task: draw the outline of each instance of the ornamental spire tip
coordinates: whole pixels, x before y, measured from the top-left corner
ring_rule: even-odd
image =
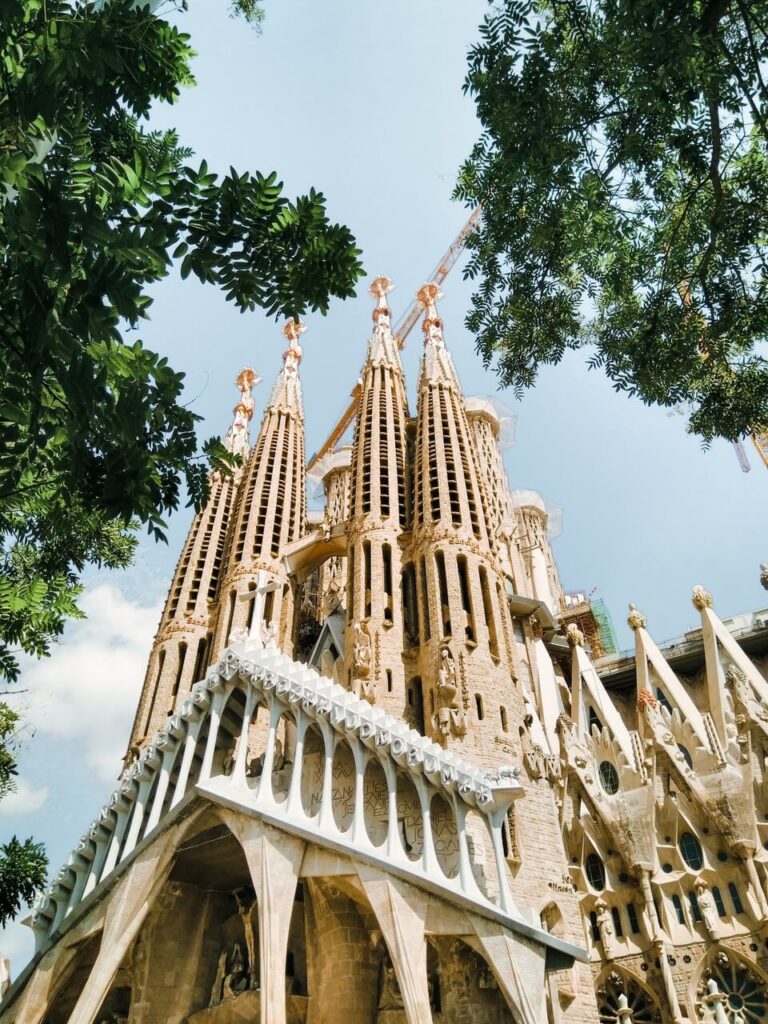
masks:
[[[234,454],[244,455],[248,448],[248,427],[253,415],[254,405],[252,394],[253,387],[261,382],[261,377],[252,367],[245,367],[237,376],[235,383],[241,394],[240,400],[233,409],[234,420],[226,436],[224,443],[226,448]]]
[[[425,314],[422,326],[425,347],[430,342],[443,345],[442,321],[439,316],[436,306],[436,302],[442,295],[439,286],[436,282],[430,282],[423,285],[417,294],[417,299],[425,307]]]
[[[307,329],[305,325],[298,319],[288,319],[283,328],[283,334],[288,342],[288,347],[283,354],[284,368],[285,372],[295,374],[301,361],[303,353],[302,348],[299,342],[301,336]]]
[[[389,327],[391,323],[391,312],[388,305],[387,298],[387,294],[395,288],[390,278],[382,275],[375,278],[372,282],[369,288],[370,294],[377,299],[377,305],[373,311],[372,318],[375,325]]]

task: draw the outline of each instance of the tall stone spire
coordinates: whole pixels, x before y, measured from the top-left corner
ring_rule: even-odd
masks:
[[[361,696],[381,704],[393,714],[402,715],[407,705],[403,664],[404,635],[401,575],[407,571],[402,565],[399,537],[407,527],[409,515],[406,426],[408,412],[403,372],[397,346],[391,327],[391,315],[386,298],[393,285],[387,277],[377,277],[369,289],[378,302],[373,311],[373,328],[362,373],[351,466],[351,513],[347,530],[349,584],[347,590],[346,656],[347,684]],[[406,648],[416,641],[416,630],[411,628]]]
[[[217,594],[227,531],[243,471],[240,467],[229,477],[214,472],[209,480],[210,492],[207,504],[193,519],[165,604],[150,656],[142,692],[129,744],[129,751],[155,732],[188,694],[193,684],[201,678],[209,659],[212,636],[209,608]],[[253,368],[244,368],[235,381],[241,397],[233,409],[234,419],[224,439],[225,448],[245,460],[249,450],[249,424],[253,414],[252,388],[262,380]]]
[[[475,431],[469,422],[457,375],[444,341],[442,321],[437,312],[438,286],[433,283],[425,285],[417,295],[426,309],[423,324],[424,350],[419,381],[414,480],[414,512],[410,551],[417,569],[421,630],[416,679],[421,683],[425,732],[446,746],[473,747],[482,761],[492,765],[499,757],[496,734],[523,717],[522,696],[509,683],[517,675],[503,570],[496,557],[490,541]]]
[[[423,323],[424,351],[419,382],[414,493],[414,531],[433,523],[456,529],[482,543],[488,543],[488,534],[473,434],[469,424],[457,375],[450,355],[445,346],[442,321],[438,314],[435,303],[440,294],[437,284],[431,283],[420,288],[418,295],[426,310]]]
[[[292,601],[286,572],[281,560],[282,549],[302,536],[306,517],[304,423],[299,367],[303,355],[299,340],[305,328],[298,320],[286,322],[283,332],[288,344],[283,354],[283,363],[264,413],[254,449],[245,468],[225,554],[225,570],[218,602],[214,653],[218,653],[227,643],[233,631],[258,629],[284,647],[292,634]]]

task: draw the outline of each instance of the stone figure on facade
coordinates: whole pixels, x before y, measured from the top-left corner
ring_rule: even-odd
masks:
[[[761,563],[760,568],[760,582],[764,589],[768,590],[768,563]]]
[[[354,690],[358,696],[374,703],[376,695],[375,690],[375,683],[371,674],[372,648],[371,640],[366,623],[358,621],[353,626],[353,668]]]
[[[596,904],[596,921],[604,954],[607,959],[613,959],[615,952],[614,944],[615,932],[612,916],[610,911],[606,904],[603,900],[598,900]]]
[[[262,622],[261,629],[261,641],[265,649],[275,649],[277,645],[277,625],[273,622]]]
[[[439,657],[435,725],[440,735],[445,738],[451,735],[462,736],[466,731],[466,717],[458,697],[459,687],[457,670],[454,658],[448,647],[443,647],[440,651]]]
[[[246,890],[236,890],[234,894],[238,909],[238,912],[242,922],[246,947],[248,968],[248,989],[254,989],[258,987],[258,967],[256,951],[256,941],[253,916],[256,905],[255,895]]]
[[[248,988],[248,978],[242,951],[240,943],[235,943],[230,961],[229,970],[224,979],[222,989],[222,1001],[238,994]]]
[[[633,631],[646,628],[647,624],[645,616],[638,610],[636,605],[630,602],[629,607],[629,614],[627,618],[627,623]]]
[[[712,895],[701,878],[697,878],[695,882],[695,887],[698,905],[701,912],[703,922],[706,930],[710,938],[717,939],[720,933],[719,917],[715,903]]]

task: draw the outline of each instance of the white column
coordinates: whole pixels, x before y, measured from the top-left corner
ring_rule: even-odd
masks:
[[[254,710],[256,706],[256,697],[253,685],[246,683],[247,690],[246,701],[235,763],[232,772],[232,779],[236,784],[245,779],[246,764],[250,726]]]
[[[95,853],[86,882],[83,893],[83,899],[95,888],[99,881],[104,864],[110,845],[111,833],[101,834],[104,830],[100,827],[94,830],[94,840],[96,844],[96,848]]]
[[[432,876],[437,866],[431,825],[430,804],[430,792],[429,787],[425,780],[419,776],[415,776],[413,780],[416,784],[421,808],[422,820],[423,845],[421,862],[423,872],[428,876]]]
[[[170,809],[174,808],[182,799],[185,793],[200,730],[206,715],[201,715],[189,728],[185,741],[181,764],[170,806]]]
[[[296,713],[296,741],[293,770],[287,804],[287,813],[290,817],[298,813],[301,802],[301,788],[303,772],[304,748],[304,739],[308,725],[308,718],[298,707]]]
[[[229,691],[222,691],[216,692],[211,702],[209,714],[209,729],[206,746],[200,773],[200,782],[207,781],[211,776],[213,760],[220,723],[221,716]]]
[[[115,806],[117,818],[115,828],[110,843],[103,870],[99,880],[102,881],[114,869],[131,815],[132,803],[128,794],[124,793]]]
[[[364,788],[364,779],[367,760],[366,751],[359,739],[353,738],[351,743],[355,766],[355,794],[352,833],[352,842],[356,845],[361,844],[370,845],[365,825]]]
[[[402,860],[402,847],[399,836],[397,806],[397,772],[390,760],[386,758],[380,762],[384,770],[387,782],[388,796],[388,824],[386,846],[388,860]]]
[[[267,697],[270,719],[262,772],[257,791],[257,801],[274,805],[274,798],[272,784],[272,779],[276,742],[276,732],[281,713],[281,706],[271,692]]]
[[[334,734],[332,727],[322,719],[320,723],[322,729],[325,751],[325,760],[321,800],[318,821],[318,826],[321,831],[337,831],[333,817],[333,791],[332,786],[333,780]]]
[[[145,816],[145,808],[156,773],[148,774],[148,777],[141,780],[137,797],[134,804],[133,813],[121,860],[125,858],[135,847],[139,839],[141,829]]]
[[[146,836],[158,823],[169,785],[171,771],[177,755],[178,746],[175,741],[171,739],[173,746],[164,752],[162,764],[160,768],[158,781],[145,831]]]
[[[491,836],[499,885],[499,901],[501,909],[506,913],[511,914],[516,911],[507,880],[507,868],[503,850],[501,831],[503,821],[506,815],[506,809],[502,808],[496,811],[492,817],[483,815]]]
[[[455,793],[451,795],[456,824],[459,853],[459,879],[462,892],[468,895],[474,895],[472,889],[474,881],[472,870],[466,833],[466,818],[467,808],[465,803]]]

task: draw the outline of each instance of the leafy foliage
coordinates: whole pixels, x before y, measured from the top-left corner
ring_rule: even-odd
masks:
[[[166,513],[178,506],[184,487],[197,505],[207,494],[208,466],[198,453],[194,414],[180,403],[184,377],[125,331],[137,329],[150,304],[147,287],[166,276],[178,260],[183,274],[219,286],[242,311],[263,308],[275,316],[327,311],[330,298],[351,296],[360,273],[359,252],[348,229],[328,221],[323,195],[314,190],[292,202],[285,197],[275,174],[230,172],[221,179],[205,163],[192,167],[174,132],[149,132],[141,125],[154,101],[174,102],[181,87],[191,83],[189,38],[149,9],[127,0],[70,3],[65,0],[11,0],[1,6],[0,177],[7,199],[0,207],[0,328],[3,338],[0,395],[0,560],[0,672],[14,675],[11,645],[40,654],[75,609],[77,571],[87,562],[123,566],[130,559],[128,528],[136,520],[161,537]],[[208,442],[202,454],[213,454],[216,442]],[[241,12],[256,18],[257,5]]]
[[[29,905],[37,892],[45,884],[46,878],[47,858],[42,845],[30,839],[20,842],[14,835],[8,842],[0,845],[0,927],[17,916],[23,905]]]
[[[195,166],[174,131],[150,132],[145,123],[153,102],[175,102],[182,87],[193,84],[189,38],[150,7],[127,0],[5,0],[0,6],[0,513],[0,677],[16,678],[18,652],[44,655],[68,618],[78,615],[79,575],[86,564],[120,567],[130,563],[138,523],[162,539],[166,515],[178,506],[185,490],[197,506],[206,498],[209,465],[221,470],[228,457],[215,439],[198,448],[195,414],[181,404],[184,377],[135,336],[151,305],[147,290],[179,264],[181,274],[220,287],[242,312],[260,307],[275,317],[327,311],[331,297],[350,297],[362,270],[350,230],[327,219],[324,196],[316,190],[290,201],[273,171],[213,173],[204,161]],[[11,841],[0,864],[0,914],[9,912],[41,875],[40,849]],[[254,0],[234,0],[235,11],[257,26],[264,12]]]
[[[0,928],[19,912],[23,904],[30,904],[37,890],[45,883],[47,860],[42,846],[31,839],[19,842],[14,835],[7,843],[0,845]],[[15,788],[13,778],[17,773],[13,751],[15,732],[19,717],[8,705],[0,702],[0,799]]]
[[[469,204],[483,204],[482,226],[469,240],[471,256],[466,274],[479,282],[468,321],[487,364],[496,356],[501,382],[520,390],[534,383],[539,365],[559,362],[567,350],[592,345],[591,365],[602,367],[616,388],[660,405],[690,404],[690,428],[706,441],[718,436],[735,439],[768,422],[768,366],[762,345],[768,335],[766,214],[768,210],[768,92],[764,75],[768,56],[768,19],[759,4],[733,0],[501,0],[483,22],[480,41],[471,49],[465,90],[474,96],[484,130],[460,173],[455,195]]]

